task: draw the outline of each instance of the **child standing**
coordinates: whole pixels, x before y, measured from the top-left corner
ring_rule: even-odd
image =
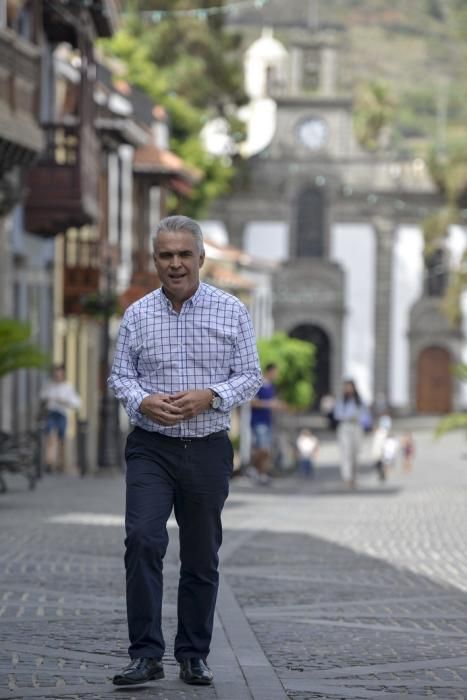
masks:
[[[298,435],[296,444],[298,457],[298,466],[300,474],[308,478],[313,476],[314,467],[314,463],[317,457],[319,450],[319,441],[315,435],[308,429],[302,429]]]
[[[387,474],[388,459],[394,459],[397,445],[395,444],[392,434],[391,436],[392,422],[390,416],[386,415],[382,415],[379,419],[377,427],[373,435],[373,440],[371,452],[374,465],[380,480],[385,481]],[[391,456],[391,450],[393,454]]]
[[[403,468],[406,473],[410,472],[412,468],[415,451],[415,445],[413,437],[410,432],[406,432],[401,436],[400,443],[401,447]]]

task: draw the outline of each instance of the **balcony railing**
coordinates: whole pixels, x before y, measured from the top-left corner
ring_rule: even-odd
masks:
[[[64,290],[63,294],[64,302],[64,315],[83,313],[83,307],[87,298],[91,295],[97,295],[99,291],[100,271],[100,245],[98,240],[80,240],[78,231],[73,231],[68,234],[65,240],[64,263]]]
[[[53,236],[66,231],[69,227],[79,227],[97,222],[98,216],[98,201],[97,184],[99,160],[98,144],[93,128],[89,125],[53,123],[44,125],[46,147],[38,162],[28,174],[27,183],[28,190],[25,209],[27,230],[46,237]]]
[[[38,97],[38,87],[40,80],[40,48],[22,39],[9,29],[0,28],[0,176],[15,166],[27,166],[43,148],[43,138],[41,129],[37,121]]]

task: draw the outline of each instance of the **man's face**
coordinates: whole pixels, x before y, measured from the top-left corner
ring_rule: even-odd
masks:
[[[274,367],[269,369],[266,373],[267,378],[269,381],[274,383],[277,380],[278,376],[278,367]]]
[[[64,381],[65,377],[64,369],[60,368],[55,368],[53,371],[52,377],[55,382],[60,382]]]
[[[172,302],[182,302],[190,298],[196,290],[199,284],[199,271],[204,262],[204,254],[199,253],[196,239],[192,233],[182,230],[176,232],[164,231],[158,234],[154,250],[154,262],[165,293]]]

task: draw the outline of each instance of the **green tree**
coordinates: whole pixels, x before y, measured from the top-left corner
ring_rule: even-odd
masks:
[[[170,117],[171,133],[171,148],[188,163],[202,171],[204,178],[194,189],[192,197],[187,199],[174,194],[168,204],[171,208],[192,216],[200,216],[212,200],[227,192],[234,173],[233,162],[229,156],[215,157],[205,151],[200,138],[201,129],[210,118],[222,116],[229,124],[232,141],[238,142],[244,139],[244,130],[235,115],[235,108],[245,101],[241,63],[239,57],[240,35],[224,31],[222,14],[188,16],[172,14],[176,11],[219,5],[219,0],[171,0],[135,0],[126,4],[127,15],[122,28],[113,38],[101,43],[105,52],[123,61],[127,80],[144,91],[155,102],[165,107]],[[163,11],[170,7],[170,14],[166,15]]]
[[[375,151],[380,147],[383,133],[393,122],[395,114],[396,100],[389,86],[380,80],[372,80],[360,86],[357,90],[356,98],[354,123],[356,135],[359,142],[366,150]]]
[[[279,396],[290,405],[299,409],[307,409],[311,407],[315,395],[313,383],[314,381],[315,349],[314,345],[308,342],[291,338],[282,332],[277,332],[271,338],[258,340],[258,350],[261,365],[263,369],[270,363],[276,364],[278,368],[278,376],[277,387]]]
[[[30,341],[31,329],[28,323],[8,318],[0,318],[0,378],[19,369],[36,368],[42,369],[48,367],[50,360],[49,356],[45,353],[37,346]]]

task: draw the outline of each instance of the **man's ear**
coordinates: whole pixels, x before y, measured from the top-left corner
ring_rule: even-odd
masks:
[[[201,253],[203,254],[200,254],[200,259],[199,268],[202,268],[204,264],[205,260],[205,253]]]

